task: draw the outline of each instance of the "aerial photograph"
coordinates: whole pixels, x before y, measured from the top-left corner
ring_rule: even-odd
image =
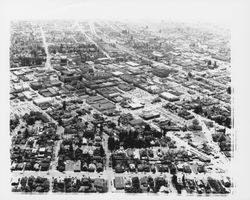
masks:
[[[10,164],[11,178],[8,182],[12,193],[27,194],[57,194],[76,193],[84,196],[84,193],[124,193],[142,193],[169,196],[230,196],[234,191],[234,181],[229,167],[234,155],[233,111],[232,102],[233,89],[231,85],[231,65],[230,28],[208,23],[187,23],[171,20],[124,20],[88,19],[84,20],[64,19],[45,19],[41,20],[14,20],[10,22],[10,44],[9,48],[10,116]]]

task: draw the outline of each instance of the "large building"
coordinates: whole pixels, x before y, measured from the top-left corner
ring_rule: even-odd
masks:
[[[148,120],[155,118],[156,118],[160,117],[160,113],[153,111],[145,111],[140,114],[140,115],[143,119]]]
[[[96,109],[100,111],[104,111],[113,110],[116,108],[115,104],[108,100],[103,97],[99,96],[91,96],[86,99],[86,102],[92,106]]]
[[[160,98],[161,97],[169,101],[173,101],[171,102],[175,101],[178,101],[180,98],[179,97],[168,92],[163,92],[160,94]]]
[[[38,105],[38,106],[43,104],[50,103],[54,100],[50,97],[40,97],[42,98],[38,98],[33,100],[34,104]]]

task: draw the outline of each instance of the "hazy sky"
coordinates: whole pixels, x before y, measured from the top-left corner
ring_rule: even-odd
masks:
[[[7,6],[5,15],[12,19],[31,19],[35,18],[37,19],[74,18],[91,18],[114,19],[140,19],[144,18],[155,19],[161,19],[181,21],[186,21],[195,20],[222,23],[229,23],[234,15],[232,14],[239,4],[240,0],[236,1],[230,0],[166,0],[45,0],[41,1],[35,0],[9,0]]]

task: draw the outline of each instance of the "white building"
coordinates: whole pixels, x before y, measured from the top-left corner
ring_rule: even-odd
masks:
[[[33,100],[34,104],[39,105],[47,103],[49,103],[53,102],[53,99],[50,97],[40,97],[42,98],[38,98]]]
[[[161,97],[169,101],[178,101],[179,99],[179,97],[168,92],[164,92],[160,94]]]

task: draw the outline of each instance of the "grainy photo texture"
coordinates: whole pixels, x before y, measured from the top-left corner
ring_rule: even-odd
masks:
[[[12,176],[10,184],[13,192],[24,194],[51,193],[82,193],[131,193],[155,193],[167,196],[227,196],[233,192],[234,183],[228,167],[234,151],[231,96],[233,91],[231,84],[230,28],[207,23],[184,23],[167,20],[90,20],[13,20],[10,24],[10,110],[10,129],[11,141],[10,154],[11,164],[10,168]]]

